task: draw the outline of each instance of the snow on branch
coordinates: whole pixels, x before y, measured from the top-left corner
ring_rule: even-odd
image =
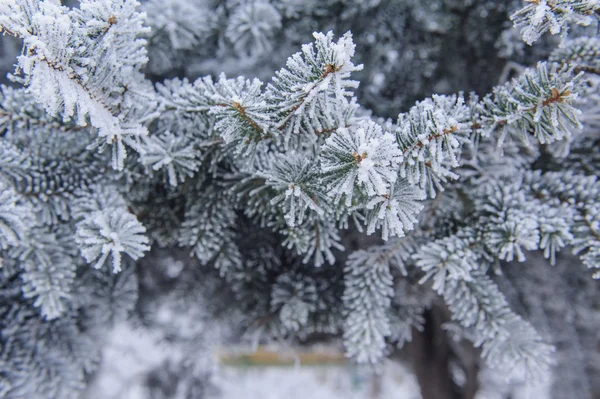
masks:
[[[179,183],[183,183],[187,177],[193,177],[199,168],[198,151],[194,151],[193,143],[193,139],[185,136],[176,136],[168,131],[163,134],[151,136],[146,141],[144,147],[144,151],[141,157],[142,164],[151,166],[154,171],[165,169],[169,184],[174,187]]]
[[[114,169],[122,169],[126,154],[125,143],[135,146],[135,138],[146,134],[146,128],[134,120],[128,120],[121,106],[126,104],[123,100],[129,91],[136,92],[143,84],[143,77],[139,71],[146,61],[145,41],[138,36],[146,32],[142,22],[142,15],[135,11],[138,4],[136,0],[107,0],[101,1],[81,0],[77,9],[70,9],[50,0],[9,0],[0,4],[0,30],[23,40],[23,51],[18,60],[17,74],[22,74],[25,85],[51,116],[61,115],[65,122],[75,118],[78,125],[85,126],[89,124],[98,129],[98,136],[107,144],[115,146],[113,164]]]
[[[206,94],[210,99],[213,105],[210,110],[210,114],[215,116],[216,121],[215,128],[220,134],[225,143],[231,143],[235,141],[239,148],[242,149],[253,143],[271,137],[270,131],[272,122],[262,90],[263,83],[259,79],[247,80],[242,77],[234,79],[227,79],[225,75],[221,74],[217,83],[213,85],[209,80],[204,80],[207,84],[207,90]]]
[[[72,293],[77,265],[71,251],[72,244],[67,240],[71,238],[64,234],[56,235],[44,229],[40,228],[33,230],[21,247],[16,250],[23,272],[21,276],[24,284],[22,288],[23,293],[26,298],[35,298],[34,306],[39,307],[42,315],[49,320],[57,318],[65,313],[73,299]]]
[[[391,186],[388,193],[374,197],[367,203],[366,207],[368,211],[366,215],[367,234],[373,234],[377,229],[381,229],[382,239],[386,241],[391,237],[402,237],[418,223],[417,216],[424,207],[423,202],[425,198],[424,193],[405,179],[399,179],[396,183]]]
[[[339,230],[334,223],[326,219],[318,219],[310,214],[306,221],[301,225],[283,230],[282,234],[285,238],[282,244],[289,249],[294,249],[298,255],[303,256],[302,261],[305,264],[310,262],[317,267],[321,266],[326,262],[333,266],[336,260],[333,250],[343,251],[344,247],[341,243],[341,238]]]
[[[32,210],[28,204],[23,202],[14,189],[0,179],[0,249],[4,250],[11,246],[18,246],[19,242],[25,238],[31,225],[33,225]]]
[[[506,299],[492,279],[481,273],[476,272],[471,274],[469,280],[459,279],[452,279],[446,284],[442,294],[453,315],[453,319],[472,333],[475,345],[482,347],[482,356],[491,367],[497,368],[510,375],[519,376],[527,375],[532,376],[544,375],[554,363],[553,354],[556,348],[545,342],[533,326],[511,310]]]
[[[568,235],[563,234],[562,240],[568,245],[572,245],[573,253],[578,254],[586,266],[595,270],[600,269],[600,213],[598,205],[600,201],[600,183],[596,176],[578,175],[568,171],[562,172],[551,172],[543,174],[536,172],[532,172],[525,175],[525,185],[534,196],[544,201],[554,201],[556,207],[562,208],[560,214],[568,226]],[[596,271],[593,277],[600,280],[600,272]]]
[[[336,119],[336,114],[343,114],[343,110],[349,106],[348,102],[343,98],[353,96],[351,89],[358,87],[358,82],[349,79],[351,73],[362,70],[362,65],[354,65],[350,59],[354,56],[355,46],[352,40],[352,35],[348,32],[335,43],[332,31],[326,34],[314,32],[315,42],[302,46],[302,52],[295,54],[288,59],[285,67],[278,71],[267,88],[266,101],[274,110],[277,122],[277,129],[283,133],[285,142],[289,143],[292,137],[300,135],[309,137],[320,131],[327,129],[328,122],[332,119]]]
[[[600,75],[600,38],[596,37],[581,37],[579,38],[566,40],[560,47],[553,51],[549,58],[550,61],[568,65],[574,67],[575,71],[580,71]]]
[[[233,236],[232,227],[236,222],[236,215],[229,199],[223,193],[213,189],[208,189],[188,201],[185,212],[185,220],[178,232],[178,238],[179,246],[191,249],[190,255],[194,256],[204,264],[219,256],[223,249],[229,246],[233,247]]]
[[[400,176],[407,179],[411,184],[417,185],[430,197],[435,197],[436,191],[443,190],[442,182],[459,177],[450,170],[458,166],[462,146],[468,138],[470,131],[470,113],[461,96],[441,96],[435,95],[430,99],[419,102],[406,113],[400,114],[395,128],[396,140],[403,154],[403,161],[400,166]]]
[[[572,105],[581,89],[581,81],[582,73],[574,74],[572,68],[562,67],[554,63],[539,62],[535,69],[527,69],[524,74],[503,86],[497,87],[475,107],[475,111],[478,115],[474,122],[477,130],[485,136],[489,136],[492,132],[499,131],[498,146],[501,146],[508,134],[512,133],[527,145],[531,145],[531,135],[541,144],[548,144],[571,136],[571,130],[583,128],[579,120],[580,111]]]
[[[324,211],[318,203],[326,203],[327,199],[319,178],[319,169],[307,154],[292,153],[275,157],[265,171],[259,172],[258,176],[265,178],[266,184],[279,194],[269,201],[273,205],[280,205],[285,213],[284,217],[288,226],[293,227],[304,222],[307,208],[323,217]]]
[[[383,131],[379,125],[369,121],[365,121],[351,128],[340,128],[327,139],[321,153],[321,167],[330,196],[334,198],[334,203],[338,204],[343,197],[347,206],[351,205],[355,187],[361,188],[370,196],[386,194],[388,188],[397,180],[397,171],[399,164],[402,160],[402,153],[395,144],[393,135]]]
[[[76,225],[75,240],[81,253],[88,263],[93,263],[96,269],[103,267],[110,254],[112,260],[112,269],[113,273],[121,272],[122,252],[128,255],[135,260],[141,258],[150,248],[148,239],[144,234],[146,230],[133,214],[128,211],[122,198],[113,188],[109,187],[105,189],[98,189],[98,198],[92,198],[89,193],[83,192],[74,204],[74,217],[78,220]]]
[[[549,32],[553,35],[561,33],[562,38],[565,39],[567,35],[569,24],[573,23],[578,25],[589,26],[600,17],[600,3],[596,0],[525,0],[526,5],[521,9],[512,15],[511,19],[516,27],[520,28],[522,33],[523,39],[527,44],[531,45],[547,32]]]
[[[366,250],[355,251],[348,257],[344,271],[344,293],[342,298],[346,314],[344,322],[344,333],[343,337],[347,355],[359,363],[377,364],[386,354],[386,338],[393,334],[390,323],[391,301],[395,294],[392,269],[397,268],[402,274],[406,274],[405,263],[414,248],[411,240],[404,239],[392,241],[383,245],[372,247]]]
[[[370,251],[356,251],[348,259],[345,270],[345,289],[343,299],[348,315],[345,321],[344,336],[344,342],[348,356],[360,363],[377,363],[385,354],[386,345],[385,338],[391,334],[388,314],[391,303],[391,298],[394,294],[393,285],[393,280],[390,270],[389,262],[374,249]]]
[[[475,345],[483,347],[483,356],[490,366],[500,368],[505,371],[516,371],[536,375],[545,370],[552,364],[551,354],[555,349],[550,345],[546,344],[532,326],[511,310],[506,299],[498,287],[486,274],[480,264],[483,260],[475,251],[474,233],[468,229],[451,236],[422,245],[413,256],[416,266],[426,272],[420,283],[433,279],[433,290],[443,297],[453,315],[453,320],[457,321],[461,326],[471,332]]]

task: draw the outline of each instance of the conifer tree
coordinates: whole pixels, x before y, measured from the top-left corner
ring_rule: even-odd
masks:
[[[121,319],[130,318],[142,329],[155,328],[181,340],[217,340],[219,334],[201,329],[174,334],[165,321],[148,310],[162,299],[171,310],[202,305],[196,314],[217,320],[230,330],[220,339],[268,342],[284,339],[299,345],[319,339],[340,339],[350,360],[376,370],[410,341],[441,333],[448,357],[435,367],[440,389],[425,387],[426,376],[415,366],[425,397],[472,397],[476,380],[461,385],[452,379],[449,357],[455,357],[465,375],[477,378],[464,352],[480,355],[482,366],[521,380],[549,376],[559,385],[562,371],[576,359],[580,376],[568,379],[582,399],[598,394],[597,346],[598,308],[597,280],[600,276],[600,122],[600,43],[597,33],[600,5],[597,0],[480,1],[460,0],[397,1],[227,1],[81,0],[73,4],[56,0],[5,0],[0,5],[1,44],[19,42],[23,46],[0,92],[0,395],[9,398],[78,398],[100,363],[104,332]],[[173,365],[179,391],[197,398],[206,393],[207,370]],[[503,57],[520,66],[499,83],[498,60]],[[476,43],[471,54],[451,53],[466,36]],[[539,47],[526,48],[506,23],[510,17],[527,45],[540,41]],[[570,329],[559,325],[561,311],[579,323]],[[462,67],[473,65],[475,84]],[[555,309],[547,303],[552,292],[558,296]],[[490,43],[496,43],[501,51],[489,54]],[[491,24],[477,27],[477,17]],[[226,309],[231,319],[219,320]],[[578,309],[565,309],[572,300]]]

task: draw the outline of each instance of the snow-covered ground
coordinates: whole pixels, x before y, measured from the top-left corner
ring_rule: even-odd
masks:
[[[224,367],[219,370],[215,380],[221,392],[219,398],[228,399],[347,399],[421,399],[419,387],[416,378],[406,368],[399,364],[390,362],[384,368],[383,372],[379,377],[375,377],[368,373],[351,366],[329,366],[253,367],[244,368],[238,367]]]
[[[204,361],[213,374],[211,381],[216,388],[209,393],[210,399],[372,399],[380,398],[391,399],[420,399],[420,392],[416,378],[408,369],[399,363],[388,362],[379,376],[375,376],[367,370],[356,367],[348,363],[342,364],[304,366],[300,364],[263,366],[234,365],[211,366],[211,361],[216,359],[214,352],[211,359],[201,359],[205,354],[199,354],[198,361]],[[169,362],[174,363],[183,361],[184,354],[175,346],[161,340],[159,336],[148,333],[124,323],[115,327],[108,337],[108,344],[104,351],[100,371],[86,393],[85,399],[148,399],[147,376]]]
[[[132,326],[127,322],[116,326],[108,336],[100,369],[83,399],[149,399],[148,376],[159,373],[168,365],[176,365],[194,359],[196,370],[205,371],[213,388],[203,393],[210,399],[421,399],[420,390],[415,376],[408,368],[397,362],[388,361],[384,365],[380,374],[376,376],[367,370],[347,363],[316,365],[289,364],[289,352],[281,357],[285,360],[279,365],[252,365],[229,361],[222,365],[217,364],[220,350],[214,348],[196,353],[185,353],[181,346],[166,341],[160,336]],[[497,374],[485,370],[481,375],[482,388],[476,399],[503,399],[507,397],[506,386]],[[532,386],[510,384],[510,397],[516,399],[546,399],[550,397],[548,385],[540,384]],[[171,375],[175,388],[172,394],[165,396],[171,399],[183,399],[181,384],[177,382],[178,375]],[[229,353],[239,352],[237,348],[226,348]],[[249,353],[240,348],[243,357]]]

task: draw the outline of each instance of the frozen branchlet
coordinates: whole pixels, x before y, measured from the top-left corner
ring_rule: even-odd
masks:
[[[69,129],[69,125],[64,123],[62,118],[47,114],[44,108],[31,93],[22,87],[18,88],[2,86],[2,92],[0,96],[3,111],[0,115],[0,131],[11,136],[17,136],[29,127],[35,126],[39,130],[43,130],[47,132],[50,130],[64,131]]]
[[[344,270],[344,293],[342,299],[346,310],[343,339],[347,354],[360,363],[378,364],[388,351],[387,340],[398,336],[399,332],[394,329],[394,322],[400,322],[401,316],[392,309],[392,300],[402,301],[408,298],[398,296],[394,286],[394,271],[399,271],[402,275],[406,275],[406,264],[415,248],[411,240],[405,238],[398,240],[391,240],[383,245],[371,247],[367,250],[360,250],[352,253],[347,260]],[[411,319],[416,323],[420,317],[419,309],[414,308],[415,314],[401,322],[405,327],[412,328]],[[398,341],[397,345],[403,344]]]
[[[597,73],[600,69],[600,38],[596,37],[581,37],[574,39],[570,39],[563,42],[561,46],[554,50],[549,59],[554,62],[573,66],[577,70]]]
[[[209,11],[204,5],[202,0],[175,0],[167,2],[163,2],[159,0],[147,0],[142,3],[142,8],[147,16],[146,20],[151,29],[148,34],[151,40],[159,40],[157,36],[165,35],[168,39],[170,46],[177,50],[184,50],[191,49],[199,44],[200,39],[204,38],[208,33],[214,23],[212,19]]]
[[[435,197],[436,191],[443,190],[442,182],[459,177],[450,170],[458,166],[461,149],[470,131],[470,127],[467,123],[469,116],[469,110],[461,96],[433,96],[432,98],[418,103],[407,113],[399,115],[395,131],[397,143],[403,154],[403,161],[400,166],[400,176],[407,179],[411,184],[417,185],[430,197]]]
[[[22,289],[24,297],[34,299],[34,306],[39,307],[42,316],[49,320],[60,317],[67,311],[72,300],[72,290],[75,277],[76,263],[72,256],[72,249],[67,237],[64,233],[58,236],[42,228],[37,228],[15,249],[14,256],[18,259],[23,270],[22,279],[24,283]]]
[[[326,141],[321,154],[321,167],[328,189],[328,195],[334,198],[334,202],[339,203],[343,197],[347,206],[351,204],[355,189],[364,190],[367,196],[384,195],[397,178],[397,169],[402,159],[402,154],[395,143],[393,135],[383,131],[381,127],[371,122],[365,122],[350,128],[342,128],[333,133]]]
[[[490,226],[490,228],[485,234],[484,239],[486,244],[493,252],[497,253],[499,259],[509,261],[517,260],[521,262],[525,261],[525,250],[533,250],[538,248],[539,241],[538,228],[538,224],[534,219],[528,218],[520,218],[518,214],[510,217],[505,221],[496,225]]]
[[[420,282],[423,283],[429,279],[433,280],[433,289],[440,293],[444,292],[446,282],[453,280],[470,280],[472,271],[478,269],[475,255],[469,248],[469,242],[456,236],[452,236],[440,241],[434,241],[423,246],[414,256],[416,266],[423,270],[425,274]]]
[[[94,212],[117,208],[125,209],[127,206],[127,202],[114,186],[110,185],[104,185],[91,187],[91,193],[86,190],[80,190],[76,192],[76,198],[73,200],[71,208],[71,217],[78,222]]]
[[[572,246],[573,253],[579,255],[584,264],[589,268],[596,269],[600,268],[600,242],[598,208],[597,204],[600,198],[600,185],[596,176],[579,175],[567,172],[553,172],[544,174],[536,173],[529,173],[525,175],[525,181],[529,186],[532,194],[546,200],[550,200],[558,210],[548,215],[552,217],[553,228],[541,224],[541,233],[545,252],[552,257],[552,249],[549,245],[559,245],[565,244]],[[600,273],[594,272],[594,278],[600,278]],[[548,222],[547,218],[541,217],[541,223]],[[562,224],[557,218],[562,219]]]
[[[477,244],[468,241],[473,232],[463,231],[458,234],[425,245],[418,249],[414,257],[417,266],[427,273],[420,282],[433,278],[433,288],[444,297],[455,320],[464,328],[471,332],[475,345],[483,347],[483,356],[491,366],[502,369],[506,372],[515,372],[513,368],[518,368],[517,372],[537,375],[543,370],[547,370],[552,363],[553,347],[545,342],[531,325],[512,312],[505,297],[479,264],[485,262],[483,257],[477,253]]]
[[[222,74],[217,83],[213,85],[209,83],[206,95],[210,98],[212,105],[210,112],[216,119],[215,129],[220,132],[221,136],[226,143],[236,142],[242,148],[268,137],[271,126],[270,116],[262,92],[262,83],[258,79],[246,80],[242,77],[235,79],[228,79]]]
[[[185,219],[178,233],[178,242],[180,246],[189,248],[192,255],[205,264],[219,256],[222,251],[232,245],[233,237],[231,230],[236,221],[236,216],[233,207],[227,204],[227,198],[212,190],[207,190],[189,201],[189,205],[186,210]]]
[[[333,250],[341,251],[345,248],[341,243],[340,230],[332,223],[327,221],[317,220],[311,218],[303,223],[302,225],[286,229],[283,232],[284,239],[283,245],[289,249],[294,249],[299,256],[303,256],[302,263],[313,263],[317,268],[326,263],[330,264],[334,264],[336,260]]]
[[[103,267],[109,255],[111,256],[113,273],[121,272],[122,254],[126,254],[136,261],[149,249],[147,236],[142,235],[147,231],[133,215],[119,208],[109,209],[93,212],[78,224],[76,235],[76,241],[85,259],[97,269]]]
[[[292,273],[287,273],[279,276],[274,284],[271,296],[270,306],[274,310],[279,312],[279,316],[283,325],[287,330],[294,331],[298,331],[308,323],[309,315],[317,310],[317,304],[318,298],[316,284],[313,279]]]
[[[303,223],[307,209],[314,211],[320,216],[324,216],[324,210],[317,204],[328,201],[322,187],[318,165],[305,154],[293,153],[285,156],[278,156],[270,165],[270,170],[258,174],[266,179],[266,185],[273,188],[279,194],[270,201],[272,205],[280,205],[285,213],[284,218],[290,227]]]
[[[581,112],[572,105],[581,89],[581,83],[582,74],[574,74],[572,68],[552,63],[540,62],[535,69],[529,69],[520,77],[505,85],[494,89],[494,93],[485,97],[477,107],[478,116],[476,123],[482,134],[488,135],[499,130],[498,145],[502,144],[506,137],[510,134],[515,136],[527,145],[531,145],[532,136],[542,144],[546,144],[565,139],[571,136],[572,131],[583,128],[578,118]]]
[[[552,265],[556,264],[556,254],[570,242],[572,241],[574,237],[568,222],[573,217],[569,214],[570,210],[566,209],[562,212],[554,210],[554,212],[550,211],[548,215],[540,217],[538,221],[540,235],[539,248],[544,251],[543,253],[545,258],[549,259]]]
[[[272,81],[267,87],[266,98],[268,104],[274,108],[279,121],[277,128],[284,136],[284,142],[289,143],[293,136],[303,135],[309,137],[330,128],[329,122],[340,118],[335,115],[343,115],[349,104],[342,98],[352,96],[350,89],[357,88],[358,82],[349,79],[351,73],[362,69],[362,65],[355,66],[351,60],[354,55],[355,47],[350,33],[346,34],[336,42],[333,41],[333,32],[325,34],[314,33],[315,43],[304,45],[301,53],[295,54],[288,59],[286,66],[276,73]]]
[[[424,207],[422,202],[425,198],[424,194],[414,186],[409,184],[406,180],[401,179],[391,186],[389,193],[375,197],[368,202],[366,206],[368,210],[366,219],[367,223],[367,234],[371,234],[380,228],[382,232],[382,238],[387,241],[389,237],[403,237],[408,231],[413,230],[414,226],[418,221],[416,216]]]
[[[349,312],[345,322],[344,341],[348,355],[360,363],[376,363],[384,357],[386,348],[385,338],[391,334],[388,314],[393,294],[393,280],[390,270],[389,259],[386,254],[375,251],[360,251],[352,254],[348,259],[345,270],[345,288],[343,300]]]
[[[494,282],[487,276],[475,273],[470,281],[455,279],[449,280],[443,292],[444,298],[453,314],[453,318],[472,333],[474,337],[475,345],[482,347],[482,355],[491,366],[513,375],[539,376],[548,371],[554,361],[553,355],[555,348],[551,345],[547,344],[533,327],[519,316],[512,312],[505,297]]]
[[[164,112],[162,116],[166,116],[171,113],[175,113],[177,118],[191,118],[194,116],[206,118],[206,114],[212,105],[210,97],[213,93],[212,86],[214,85],[213,80],[209,77],[205,77],[192,82],[187,79],[177,79],[166,80],[157,85],[157,94]]]
[[[228,23],[225,35],[231,42],[237,53],[241,55],[260,55],[265,53],[271,49],[272,37],[281,27],[281,16],[275,7],[268,2],[263,0],[259,0],[239,4],[235,9]]]
[[[158,75],[166,73],[171,70],[186,65],[183,55],[198,51],[205,46],[218,27],[220,12],[212,8],[213,2],[204,0],[174,0],[167,2],[156,0],[141,1],[141,9],[145,14],[145,24],[151,29],[142,36],[147,40],[148,62],[145,70]]]
[[[32,215],[32,210],[27,203],[23,203],[15,191],[6,183],[0,180],[0,249],[9,249],[7,247],[18,246],[21,240],[25,239],[28,231],[34,222]]]
[[[192,177],[199,167],[199,161],[189,138],[183,137],[178,137],[168,132],[160,136],[153,136],[148,139],[144,152],[141,157],[141,163],[151,166],[153,170],[158,170],[165,169],[170,186],[175,186],[179,183],[183,183],[186,177]]]
[[[84,377],[86,366],[98,361],[100,346],[88,337],[83,336],[76,323],[76,319],[71,315],[66,315],[59,319],[50,322],[35,316],[31,309],[13,309],[12,313],[8,311],[0,326],[4,334],[9,334],[14,338],[2,348],[4,357],[1,363],[3,370],[14,372],[6,375],[10,385],[3,384],[1,390],[7,390],[10,396],[23,397],[28,396],[49,397],[60,397],[70,399],[75,399],[81,391],[85,388]],[[32,354],[31,347],[32,342],[36,343],[37,352]],[[19,299],[13,294],[7,298],[13,302]],[[9,310],[9,306],[4,306],[3,311]],[[69,359],[62,362],[56,360],[65,358]],[[64,345],[55,345],[59,341]]]
[[[600,10],[600,3],[596,0],[527,0],[527,4],[521,9],[512,15],[511,18],[516,26],[521,29],[524,41],[530,45],[547,32],[555,35],[560,33],[564,39],[567,35],[569,24],[574,24],[587,26],[597,21]]]
[[[573,241],[575,253],[579,254],[584,264],[591,268],[598,269],[600,264],[600,239],[597,238],[600,237],[600,211],[597,205],[590,208],[583,213],[575,217],[576,226],[574,229],[575,236]],[[600,272],[596,271],[593,276],[597,279],[600,279]]]
[[[134,137],[146,134],[146,129],[136,121],[129,121],[119,111],[130,86],[140,86],[143,79],[139,70],[147,60],[143,39],[139,38],[145,31],[140,14],[135,10],[138,3],[134,0],[108,1],[99,2],[91,0],[81,1],[78,9],[71,10],[53,1],[11,0],[0,5],[0,29],[23,40],[25,50],[19,59],[17,72],[22,74],[28,89],[52,116],[59,115],[67,122],[74,117],[78,125],[85,126],[89,123],[98,129],[98,137],[114,147],[113,168],[122,170],[126,152],[125,143],[133,144]]]

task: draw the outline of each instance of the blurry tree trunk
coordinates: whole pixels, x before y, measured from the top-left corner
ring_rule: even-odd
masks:
[[[479,357],[476,350],[467,344],[463,345],[452,342],[446,331],[442,328],[442,324],[448,320],[447,309],[435,306],[424,313],[425,323],[423,332],[415,331],[412,342],[406,347],[406,353],[412,363],[414,371],[419,382],[423,399],[473,399],[477,391],[478,363]],[[464,380],[459,387],[452,377],[451,366],[452,362],[464,372]]]

